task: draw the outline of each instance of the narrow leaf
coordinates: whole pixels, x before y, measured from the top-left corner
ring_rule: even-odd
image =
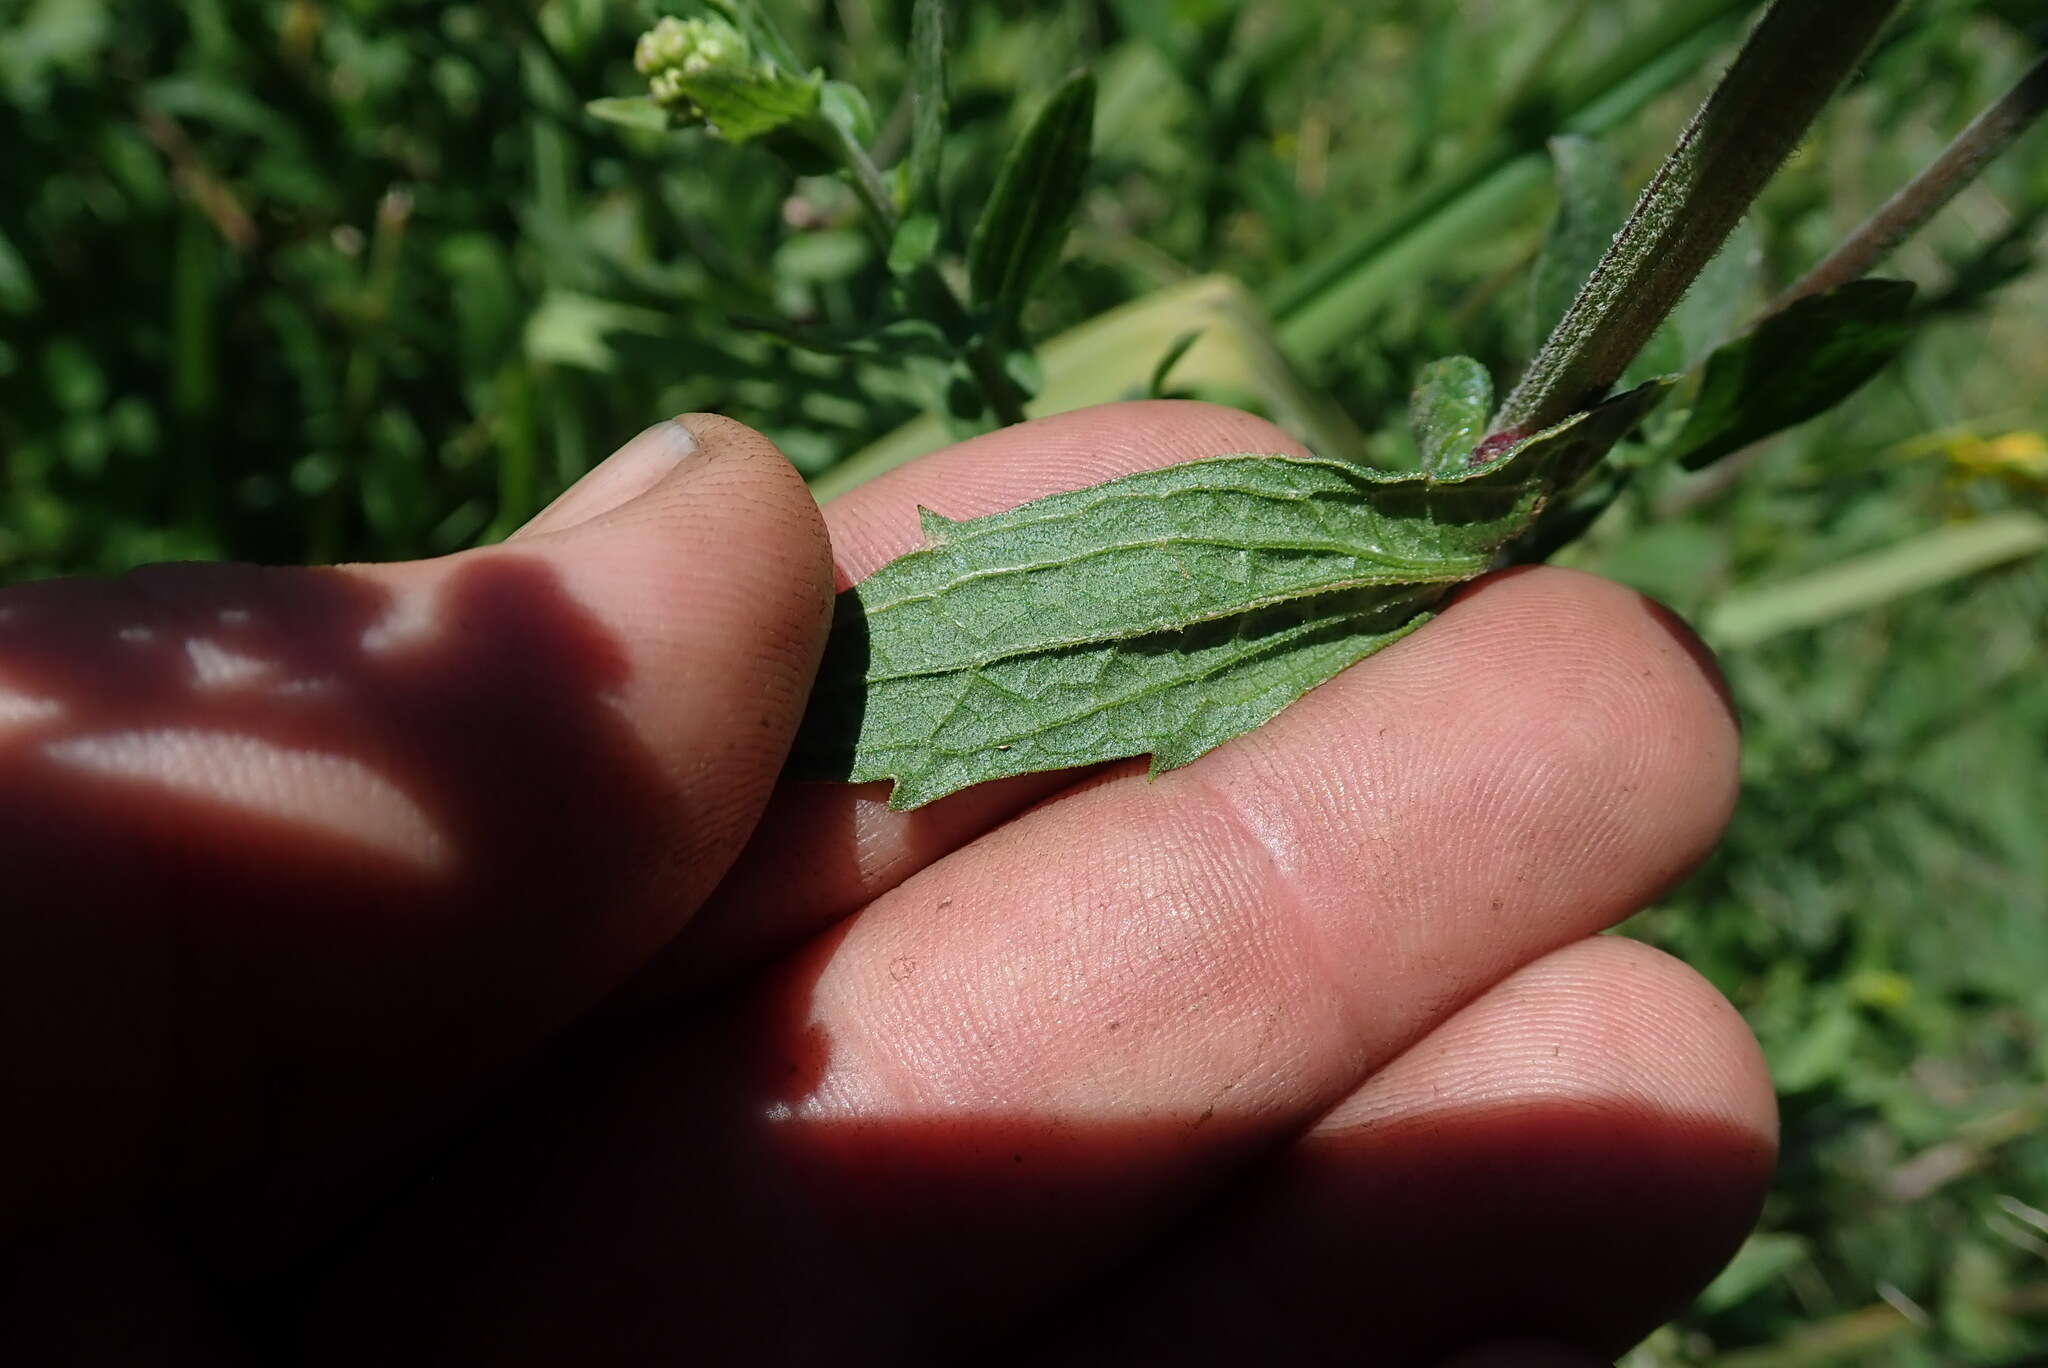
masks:
[[[969,252],[969,272],[975,301],[1013,319],[1058,259],[1079,206],[1091,155],[1096,84],[1093,74],[1080,71],[1058,88],[1007,158],[972,235]]]
[[[1748,445],[1827,411],[1859,388],[1900,352],[1911,334],[1906,316],[1915,289],[1910,282],[1866,279],[1802,299],[1764,320],[1753,332],[1717,349],[1708,359],[1697,403],[1673,446],[1673,454],[1685,468],[1696,471]]]
[[[1434,473],[1452,471],[1463,465],[1485,436],[1494,400],[1492,381],[1484,365],[1470,357],[1454,356],[1431,362],[1421,370],[1410,401],[1410,420],[1423,471]]]
[[[825,355],[872,357],[895,360],[913,357],[950,360],[956,350],[935,324],[919,319],[894,319],[879,325],[834,328],[749,316],[735,316],[731,321],[739,327],[766,333],[794,346]]]
[[[1528,344],[1533,351],[1555,329],[1629,214],[1630,199],[1618,162],[1602,142],[1582,135],[1564,135],[1549,140],[1558,203],[1531,281]]]
[[[1536,491],[1513,481],[1477,481],[1436,490],[1423,480],[1396,481],[1359,467],[1313,458],[1242,455],[1186,463],[1039,500],[1005,514],[958,523],[925,511],[926,548],[901,557],[842,598],[842,624],[857,614],[866,624],[861,672],[868,681],[987,665],[1007,656],[1157,632],[1310,594],[1357,587],[1456,582],[1484,570],[1492,550],[1525,515]]]
[[[1852,558],[1789,582],[1739,589],[1726,596],[1708,616],[1702,631],[1715,646],[1744,648],[1788,631],[1809,628],[1885,605],[1893,600],[2048,550],[2048,523],[2033,514],[2015,510],[1925,532],[1895,546]]]
[[[598,119],[615,124],[650,131],[665,131],[674,126],[674,119],[670,112],[649,96],[603,98],[590,101],[585,106],[586,112]]]
[[[1169,395],[1169,385],[1172,374],[1187,354],[1203,336],[1204,329],[1194,328],[1184,332],[1171,343],[1155,365],[1146,387],[1146,394],[1152,398],[1163,398]]]
[[[926,547],[892,562],[840,597],[832,635],[791,766],[796,776],[857,781],[896,778],[891,804],[904,809],[993,778],[1151,753],[1155,770],[1181,765],[1268,718],[1300,694],[1412,629],[1445,588],[1486,571],[1500,548],[1534,521],[1557,479],[1589,468],[1663,390],[1652,385],[1443,476],[1399,476],[1317,458],[1231,455],[1140,473],[968,522],[922,511]]]

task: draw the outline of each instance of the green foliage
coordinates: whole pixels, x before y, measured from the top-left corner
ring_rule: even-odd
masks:
[[[1189,763],[1218,745],[1268,720],[1306,691],[1420,626],[1433,595],[1395,589],[1350,591],[1297,599],[1157,633],[1003,658],[971,669],[869,681],[858,694],[862,708],[843,711],[840,699],[820,699],[796,755],[799,776],[855,781],[894,779],[889,806],[904,811],[989,780],[1151,754],[1155,773]]]
[[[1410,402],[1411,427],[1423,470],[1434,473],[1448,472],[1461,465],[1487,435],[1487,426],[1495,398],[1491,378],[1483,365],[1467,356],[1440,358],[1422,369]]]
[[[792,767],[799,777],[895,782],[890,806],[908,809],[987,780],[1151,753],[1154,773],[1185,764],[1276,714],[1285,704],[1410,631],[1444,587],[1483,574],[1497,549],[1531,525],[1554,485],[1593,465],[1662,395],[1663,385],[1649,385],[1519,443],[1483,464],[1433,475],[1399,476],[1326,460],[1254,455],[1219,457],[1143,472],[964,523],[924,511],[925,548],[895,560],[843,594]]]
[[[968,255],[968,270],[976,304],[1006,319],[1017,316],[1057,259],[1080,203],[1092,147],[1096,84],[1092,73],[1080,72],[1069,78],[1050,98],[1006,160],[974,229]]]
[[[1713,351],[1706,362],[1699,392],[1686,424],[1673,441],[1673,453],[1684,468],[1697,471],[1744,447],[1827,411],[1856,391],[1903,350],[1912,332],[1905,319],[1916,288],[1909,282],[1873,279],[1853,282],[1826,293],[1801,299],[1765,319],[1750,333]]]
[[[631,44],[662,10],[650,1],[0,0],[0,577],[114,570],[167,555],[288,561],[429,555],[501,535],[646,422],[683,409],[719,409],[764,429],[808,472],[825,472],[927,410],[958,345],[902,319],[895,245],[873,241],[852,186],[692,130],[658,133],[597,123],[581,103],[634,90]],[[1700,967],[1737,1003],[1782,1071],[1786,1159],[1747,1271],[1635,1354],[1630,1368],[1821,1361],[1796,1338],[1883,1323],[1884,1337],[1831,1360],[1887,1368],[2009,1364],[2048,1347],[2039,1234],[2024,1212],[2048,1190],[2048,842],[2048,685],[2040,671],[2048,560],[2039,554],[1883,598],[1722,653],[1745,733],[1744,799],[1720,854],[1631,928]],[[1551,137],[1595,136],[1640,185],[1755,5],[1739,0],[1617,0],[1589,6],[1307,5],[1296,0],[1060,0],[1036,6],[949,5],[950,94],[935,195],[946,229],[912,270],[948,270],[1028,116],[1078,66],[1100,83],[1093,169],[1067,253],[1023,311],[1026,335],[1043,339],[1211,272],[1244,280],[1375,465],[1416,466],[1406,399],[1426,363],[1457,352],[1508,378],[1528,360],[1528,279],[1552,218]],[[1694,477],[1654,464],[1693,407],[1684,385],[1581,494],[1611,493],[1566,561],[1634,583],[1711,628],[1717,609],[1959,526],[2041,511],[2048,484],[2017,457],[2048,433],[2048,278],[2040,269],[2048,185],[2038,131],[1886,268],[1922,284],[1921,326],[1903,355],[1844,406]],[[1919,0],[1686,302],[1643,375],[1696,367],[2032,62],[2037,3]],[[873,100],[877,163],[913,161],[911,4],[770,0],[797,71],[822,70]],[[1205,329],[1170,375],[1174,392],[1273,405],[1202,355],[1241,330],[1238,317],[1180,319],[1126,361],[1141,395],[1172,339]],[[812,350],[734,324],[745,317],[837,344]],[[1893,1294],[1927,1310],[1925,1330],[1885,1307]]]

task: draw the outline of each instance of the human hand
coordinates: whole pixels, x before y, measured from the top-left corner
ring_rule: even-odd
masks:
[[[0,866],[9,889],[0,1072],[23,1105],[1,1148],[0,1211],[18,1242],[2,1340],[213,1362],[931,1362],[974,1355],[1062,1365],[1140,1361],[1433,1363],[1494,1338],[1537,1336],[1578,1350],[1497,1349],[1486,1363],[1575,1364],[1617,1352],[1684,1303],[1748,1230],[1768,1177],[1775,1119],[1757,1051],[1732,1011],[1690,971],[1638,945],[1594,935],[1648,901],[1711,846],[1733,800],[1735,732],[1712,671],[1684,630],[1627,590],[1560,570],[1495,576],[1432,623],[1204,760],[1151,782],[1138,764],[990,784],[912,813],[889,813],[878,790],[773,784],[826,629],[832,575],[818,513],[766,442],[725,420],[692,419],[696,451],[668,425],[644,435],[505,546],[412,565],[305,571],[179,566],[118,582],[23,586],[0,595]],[[1296,446],[1254,418],[1197,405],[1148,403],[1070,414],[972,441],[854,491],[825,514],[843,580],[916,546],[918,503],[960,519],[1172,460]]]

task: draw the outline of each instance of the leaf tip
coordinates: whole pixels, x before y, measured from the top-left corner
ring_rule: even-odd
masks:
[[[942,546],[949,540],[950,532],[958,523],[931,509],[920,505],[917,510],[921,529],[928,547],[935,548]]]

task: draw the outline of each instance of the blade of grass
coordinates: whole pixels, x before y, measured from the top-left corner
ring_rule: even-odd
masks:
[[[1266,305],[1278,322],[1283,342],[1300,361],[1314,363],[1369,325],[1375,306],[1412,280],[1417,261],[1434,261],[1477,233],[1495,226],[1549,181],[1545,139],[1562,131],[1594,136],[1620,125],[1661,94],[1698,71],[1710,52],[1733,35],[1742,16],[1757,7],[1756,0],[1692,0],[1632,41],[1585,78],[1561,92],[1555,106],[1563,112],[1551,127],[1501,130],[1467,159],[1387,208],[1369,216],[1346,237],[1264,291]]]
[[[1731,593],[1708,615],[1702,633],[1719,648],[1744,648],[1785,632],[1817,626],[2048,549],[2048,522],[2030,513],[2012,511],[1925,533],[1894,547],[1850,559],[1795,580]]]

